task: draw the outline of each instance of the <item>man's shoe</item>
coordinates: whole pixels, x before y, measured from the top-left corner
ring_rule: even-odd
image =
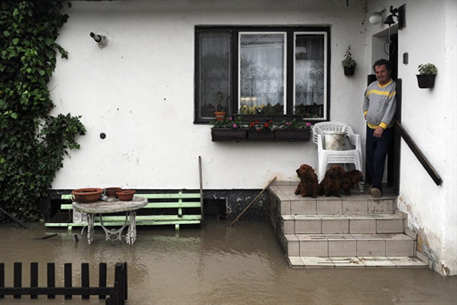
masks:
[[[371,194],[373,198],[380,198],[382,194],[381,190],[378,188],[375,187],[371,189]]]

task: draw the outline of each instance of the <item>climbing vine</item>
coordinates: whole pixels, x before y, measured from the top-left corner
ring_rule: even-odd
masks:
[[[0,207],[19,220],[30,221],[40,219],[39,202],[45,198],[57,171],[63,166],[63,159],[70,149],[78,149],[79,145],[76,141],[76,136],[85,134],[85,129],[78,117],[60,114],[55,117],[49,114],[54,106],[47,85],[56,66],[57,53],[68,59],[68,54],[56,41],[59,30],[69,18],[60,12],[63,7],[62,0],[2,0],[0,6]],[[3,215],[0,211],[0,221]]]

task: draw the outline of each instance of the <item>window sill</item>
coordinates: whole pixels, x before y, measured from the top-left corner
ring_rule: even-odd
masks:
[[[215,128],[212,128],[211,131],[212,141],[215,142],[309,142],[310,140],[311,133],[309,129],[303,130],[287,130],[265,131],[255,132],[257,131],[250,131],[246,129]]]

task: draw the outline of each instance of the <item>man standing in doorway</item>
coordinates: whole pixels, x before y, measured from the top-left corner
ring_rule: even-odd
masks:
[[[379,199],[382,195],[382,182],[384,171],[386,158],[393,134],[394,130],[393,123],[396,107],[396,83],[391,79],[392,65],[390,61],[384,59],[380,59],[375,62],[373,66],[377,81],[372,82],[367,88],[365,92],[363,107],[364,116],[367,123],[366,148],[366,155],[368,171],[372,180],[371,196]]]

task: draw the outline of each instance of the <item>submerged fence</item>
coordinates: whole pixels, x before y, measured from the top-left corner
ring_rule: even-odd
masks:
[[[22,263],[14,262],[13,279],[13,287],[5,287],[5,267],[4,263],[0,263],[0,300],[7,295],[13,295],[14,299],[19,299],[24,295],[30,295],[30,299],[35,299],[40,295],[47,295],[47,299],[54,299],[56,295],[63,295],[65,299],[71,299],[75,295],[81,295],[83,299],[89,299],[90,295],[98,295],[100,299],[105,299],[105,305],[124,305],[128,295],[127,270],[127,263],[115,263],[114,284],[110,287],[107,286],[107,263],[99,263],[99,282],[97,287],[90,287],[89,276],[89,263],[81,263],[81,287],[73,287],[72,276],[72,263],[64,263],[64,287],[56,287],[55,268],[55,263],[47,263],[47,287],[38,287],[38,263],[30,263],[30,287],[22,287]]]

